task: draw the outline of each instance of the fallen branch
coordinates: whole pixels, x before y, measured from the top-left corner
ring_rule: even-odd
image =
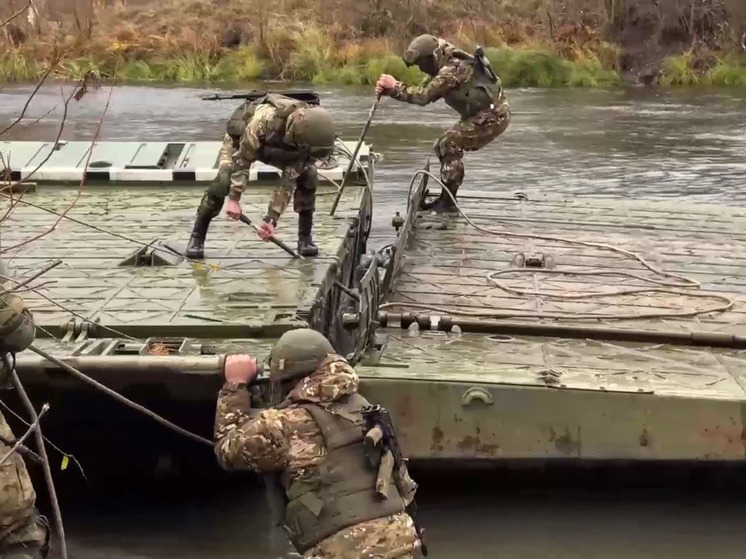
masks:
[[[21,448],[26,440],[35,430],[41,419],[49,409],[49,405],[45,403],[39,413],[37,418],[29,427],[22,437],[18,439],[8,453],[3,456],[0,460],[0,467],[15,453]]]
[[[43,435],[39,423],[39,418],[11,362],[9,354],[5,354],[1,357],[11,377],[14,385],[20,397],[22,402],[35,426],[34,431],[37,449],[43,460],[42,466],[47,487],[51,503],[54,513],[55,526],[60,542],[62,559],[67,559],[67,554],[66,541],[63,522],[50,467],[48,456],[46,452]]]

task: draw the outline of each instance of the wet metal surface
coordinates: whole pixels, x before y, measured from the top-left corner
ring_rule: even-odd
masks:
[[[26,276],[58,257],[65,263],[45,275],[40,295],[31,291],[24,296],[40,328],[57,329],[71,318],[70,313],[52,305],[44,297],[52,298],[85,318],[141,338],[168,335],[169,331],[188,328],[218,330],[225,324],[260,327],[287,320],[316,297],[331,266],[336,265],[338,254],[350,224],[345,215],[355,215],[361,190],[352,186],[345,194],[337,217],[328,216],[332,196],[319,195],[315,232],[321,256],[313,259],[294,260],[274,245],[261,241],[252,228],[221,216],[212,222],[206,246],[206,259],[201,263],[175,258],[175,265],[143,266],[121,265],[142,246],[63,219],[54,231],[40,239],[7,252],[6,261],[16,274]],[[68,215],[82,221],[144,243],[163,242],[183,249],[187,242],[202,188],[167,186],[161,187],[87,188]],[[19,206],[12,213],[3,228],[3,247],[14,247],[51,228],[57,217],[31,207]],[[26,194],[23,199],[59,213],[72,205],[77,189],[40,186],[35,193]],[[252,187],[242,202],[245,213],[257,220],[264,213],[271,187]],[[295,245],[297,216],[289,209],[278,231],[278,238]],[[3,201],[3,213],[9,202]]]
[[[492,146],[466,157],[466,188],[506,194],[530,189],[564,195],[635,199],[674,198],[736,206],[746,201],[743,185],[746,114],[746,93],[737,90],[676,92],[536,90],[508,92],[516,115],[509,130]],[[742,495],[729,489],[720,497],[682,492],[659,497],[645,490],[636,497],[606,489],[617,481],[612,477],[592,494],[562,492],[566,478],[556,480],[551,491],[531,491],[533,482],[523,483],[524,493],[486,491],[502,476],[498,473],[469,488],[460,482],[468,476],[448,475],[424,485],[420,505],[433,556],[449,558],[656,559],[741,558],[744,549]],[[72,552],[83,558],[239,557],[265,559],[287,556],[288,545],[282,533],[270,529],[262,491],[239,476],[225,491],[216,491],[209,482],[186,483],[174,496],[159,496],[153,487],[139,486],[127,494],[90,500],[76,491],[63,500]],[[391,241],[391,213],[404,209],[405,189],[412,172],[431,151],[434,140],[456,119],[442,104],[421,109],[383,100],[368,138],[386,159],[377,169],[375,234],[384,242]],[[200,102],[202,90],[118,87],[102,130],[102,140],[169,140],[175,137],[205,140],[218,139],[233,104]],[[358,134],[373,100],[370,89],[325,91],[324,103],[331,108],[344,136]],[[61,102],[58,87],[47,87],[31,108],[32,119],[14,130],[11,139],[48,140],[57,133]],[[73,105],[62,139],[91,139],[105,102],[106,91],[101,91]],[[461,446],[475,453],[497,452],[492,439],[477,440],[474,422],[460,437],[451,441],[432,427],[422,442],[429,447]],[[550,450],[572,455],[578,448],[577,431],[567,426],[551,426],[540,434]],[[616,400],[614,413],[636,415],[643,427],[628,433],[639,449],[656,448],[659,440],[655,427],[644,428],[649,413],[627,411],[626,401]],[[0,125],[9,122],[20,110],[31,87],[6,87],[0,95]],[[546,395],[539,409],[523,409],[523,417],[531,421],[551,416],[556,403],[550,388],[528,388]],[[691,399],[685,412],[694,421],[714,418],[709,407]],[[730,425],[727,435],[707,429],[702,421],[701,439],[723,440],[738,435]],[[188,209],[196,206],[202,191],[194,189],[178,222],[186,231]],[[473,384],[466,382],[453,392],[458,408]],[[482,389],[519,413],[521,401],[498,399],[490,384]],[[732,257],[725,255],[720,271],[731,278]],[[488,407],[473,390],[470,407]],[[36,125],[30,123],[55,105],[59,108]],[[450,359],[454,374],[480,374],[466,371]],[[602,415],[610,401],[601,399],[596,409]],[[423,359],[423,375],[435,364]],[[80,446],[95,445],[96,440],[85,439]],[[678,369],[677,363],[667,363],[666,370]],[[401,399],[402,410],[407,411],[407,398]],[[515,436],[525,440],[517,426]],[[708,390],[723,390],[715,383]],[[403,380],[411,388],[418,382]],[[572,410],[572,399],[563,405]]]

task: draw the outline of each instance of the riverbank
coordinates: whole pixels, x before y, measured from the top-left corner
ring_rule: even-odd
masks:
[[[694,29],[701,18],[701,34],[662,28],[639,42],[630,38],[630,31],[648,16],[630,12],[624,0],[610,2],[621,12],[575,13],[568,9],[570,0],[549,0],[543,13],[525,0],[507,0],[512,10],[487,9],[475,0],[466,0],[458,7],[445,0],[421,0],[405,3],[382,0],[350,3],[343,0],[318,0],[313,3],[285,0],[271,8],[257,0],[116,0],[113,6],[96,1],[83,10],[72,0],[48,0],[45,11],[12,20],[0,35],[0,82],[29,81],[38,78],[55,59],[62,58],[53,70],[56,78],[75,79],[88,73],[135,82],[147,81],[192,83],[203,82],[273,80],[309,81],[319,84],[371,85],[384,71],[408,83],[417,83],[425,76],[402,63],[400,55],[412,36],[425,31],[436,33],[470,51],[478,43],[486,47],[489,58],[507,87],[611,87],[627,83],[678,85],[746,85],[746,56],[738,50],[737,25],[728,11],[716,22],[712,14],[691,10],[688,25]],[[718,37],[706,30],[710,27],[720,29]],[[609,2],[595,0],[601,7]]]

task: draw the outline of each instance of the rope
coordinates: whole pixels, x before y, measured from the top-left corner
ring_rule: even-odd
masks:
[[[411,200],[411,194],[414,183],[418,176],[427,176],[435,180],[448,195],[459,213],[472,228],[484,233],[502,237],[541,240],[600,249],[610,251],[634,259],[647,269],[663,279],[656,279],[629,272],[597,270],[575,272],[558,270],[536,269],[513,269],[490,272],[485,275],[487,281],[506,292],[518,296],[530,296],[569,300],[584,300],[614,296],[635,295],[645,293],[659,293],[705,299],[718,300],[721,304],[706,309],[675,312],[661,312],[638,314],[627,314],[556,313],[496,311],[471,311],[446,309],[442,307],[418,303],[394,302],[382,304],[380,308],[402,307],[426,310],[447,314],[477,317],[502,318],[600,319],[613,320],[692,317],[704,314],[725,312],[733,308],[735,302],[727,296],[709,293],[694,293],[680,289],[698,289],[702,286],[698,281],[678,274],[666,272],[650,264],[645,258],[634,252],[610,244],[576,240],[555,236],[507,232],[485,228],[475,223],[463,210],[457,202],[455,196],[448,190],[440,179],[426,170],[420,170],[415,173],[409,185],[408,206]],[[589,276],[611,276],[631,278],[662,287],[647,287],[604,292],[561,294],[512,288],[497,280],[495,276],[513,273],[538,273],[560,275]]]

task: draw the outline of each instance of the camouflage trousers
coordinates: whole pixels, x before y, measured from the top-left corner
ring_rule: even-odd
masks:
[[[35,508],[36,495],[29,475],[22,457],[16,453],[0,467],[0,555],[3,559],[44,557],[48,550],[48,526],[44,518],[39,516]],[[5,440],[12,441],[15,437],[1,412],[0,414],[0,434]],[[10,447],[0,443],[0,459],[9,451]]]
[[[413,559],[421,556],[419,549],[420,544],[416,532],[412,518],[406,512],[390,516],[361,523],[342,530],[325,539],[303,554],[304,559],[339,559],[358,558],[381,559]]]
[[[315,210],[315,202],[318,177],[315,165],[309,165],[300,174],[294,169],[282,167],[281,186],[272,193],[269,205],[271,217],[277,219],[284,210],[292,193],[294,210],[299,213],[303,211]],[[244,171],[234,171],[231,175],[230,185],[214,183],[209,186],[202,197],[198,211],[205,211],[211,219],[219,215],[225,199],[231,188],[239,184],[242,191],[249,182],[249,170]],[[231,137],[226,134],[224,138],[219,157],[219,168],[231,167],[232,158],[237,148]],[[268,160],[266,164],[273,164]]]
[[[463,119],[457,123],[440,138],[435,142],[435,152],[441,164],[441,180],[455,197],[458,190],[463,181],[465,172],[463,161],[464,151],[475,151],[484,147],[504,132],[508,128],[510,121],[510,112],[506,107],[500,106],[493,109],[486,109],[468,118]]]

